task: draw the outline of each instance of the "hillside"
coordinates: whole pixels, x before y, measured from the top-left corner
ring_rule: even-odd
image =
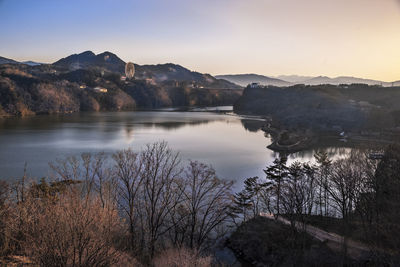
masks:
[[[150,79],[156,83],[162,83],[167,81],[190,82],[197,87],[206,87],[226,89],[241,89],[242,87],[225,79],[211,76],[212,75],[191,71],[179,65],[168,63],[167,64],[149,65],[136,65],[137,72],[136,77],[140,79]]]
[[[15,61],[6,61],[10,64],[0,64],[0,116],[15,115],[21,116],[34,114],[65,113],[84,111],[115,110],[133,110],[139,108],[155,108],[177,106],[208,106],[231,105],[238,99],[242,92],[240,87],[227,81],[216,79],[210,75],[193,72],[181,66],[172,64],[136,66],[136,76],[134,80],[123,81],[122,77],[126,63],[114,54],[107,52],[95,55],[91,50],[63,58],[52,64],[35,65],[19,64]]]
[[[234,251],[236,256],[244,262],[244,266],[340,266],[340,254],[334,252],[324,243],[312,238],[308,234],[299,232],[294,233],[290,226],[284,225],[274,220],[269,220],[262,217],[256,217],[243,223],[232,233],[227,242],[228,247]]]

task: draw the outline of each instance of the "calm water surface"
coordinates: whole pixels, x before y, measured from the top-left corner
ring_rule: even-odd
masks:
[[[263,175],[263,168],[274,160],[277,154],[266,148],[271,142],[259,128],[263,122],[256,119],[244,119],[238,116],[206,112],[177,112],[155,111],[144,111],[140,112],[122,112],[86,113],[58,116],[37,116],[25,118],[14,118],[0,120],[0,179],[11,180],[22,176],[25,162],[30,176],[37,178],[49,175],[48,163],[58,158],[74,155],[78,155],[84,152],[105,152],[110,155],[117,150],[130,147],[138,151],[146,144],[163,140],[167,141],[170,147],[179,152],[184,162],[188,159],[198,160],[212,165],[216,170],[219,177],[237,181],[236,187],[241,188],[244,178]],[[305,161],[312,159],[312,152],[307,152],[291,156],[292,161],[298,159]],[[345,153],[345,150],[333,150],[332,154]]]

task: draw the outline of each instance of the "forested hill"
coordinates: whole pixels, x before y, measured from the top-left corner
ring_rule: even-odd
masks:
[[[135,79],[124,81],[123,76],[126,63],[113,53],[107,52],[96,55],[89,50],[80,54],[75,54],[59,60],[52,64],[24,64],[5,58],[0,63],[0,116],[63,113],[83,111],[116,110],[133,110],[139,108],[154,108],[176,106],[204,106],[231,105],[238,99],[242,91],[240,86],[224,80],[217,79],[210,75],[193,72],[181,66],[172,64],[135,66]]]
[[[355,84],[339,86],[330,85],[310,86],[299,85],[288,87],[276,87],[270,86],[266,87],[252,88],[247,87],[238,101],[234,104],[234,112],[245,114],[267,115],[271,116],[276,120],[288,127],[296,128],[300,126],[327,130],[340,127],[346,130],[365,128],[379,129],[388,128],[394,128],[400,126],[400,108],[398,104],[400,101],[400,87],[391,87],[369,86],[365,84]]]

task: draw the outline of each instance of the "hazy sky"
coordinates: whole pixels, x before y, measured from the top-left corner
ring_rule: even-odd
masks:
[[[50,63],[69,54],[90,50],[99,53],[107,50],[115,53],[124,60],[144,64],[173,62],[197,71],[214,74],[237,73],[257,73],[272,76],[282,74],[321,75],[334,76],[347,75],[391,81],[400,79],[400,0],[394,0],[125,0],[0,0],[0,56],[21,60],[32,60]]]

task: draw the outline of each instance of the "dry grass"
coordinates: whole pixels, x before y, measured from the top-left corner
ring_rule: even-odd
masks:
[[[203,257],[199,255],[197,251],[184,248],[178,249],[170,249],[166,250],[158,255],[153,261],[154,267],[206,267],[211,266],[212,258],[209,256]]]

